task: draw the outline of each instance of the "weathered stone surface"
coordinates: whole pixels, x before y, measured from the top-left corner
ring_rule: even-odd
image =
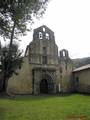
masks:
[[[18,74],[18,76],[17,76],[13,74],[13,76],[9,79],[8,84],[8,90],[13,93],[18,94],[28,94],[32,93],[32,82],[30,78],[30,74],[29,65],[28,57],[25,57],[23,60],[24,62],[22,66],[22,68],[17,70]]]
[[[42,92],[40,88],[40,85],[42,89],[41,82],[42,81],[46,81],[47,87],[47,93],[66,92],[71,92],[73,87],[72,82],[73,84],[72,79],[73,64],[72,60],[69,58],[69,54],[68,51],[64,49],[60,51],[60,56],[58,56],[58,48],[55,42],[54,32],[47,27],[46,26],[42,26],[34,30],[33,39],[33,41],[27,46],[25,54],[26,58],[25,56],[24,61],[22,68],[17,70],[19,74],[18,76],[13,75],[9,80],[8,84],[8,88],[10,92],[18,94],[38,94],[42,93]],[[44,85],[44,89],[46,89]]]
[[[90,93],[90,69],[84,69],[86,70],[82,70],[74,72],[73,71],[73,76],[74,80],[75,90],[78,92],[85,92]]]

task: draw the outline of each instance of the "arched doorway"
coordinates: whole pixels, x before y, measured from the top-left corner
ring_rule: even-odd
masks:
[[[48,85],[47,80],[43,79],[40,81],[40,93],[43,94],[47,94],[48,92]]]

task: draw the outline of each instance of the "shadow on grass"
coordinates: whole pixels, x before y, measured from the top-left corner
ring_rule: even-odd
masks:
[[[32,95],[28,95],[30,94],[26,95],[25,94],[23,95],[15,95],[12,97],[11,97],[7,95],[2,95],[2,97],[0,98],[6,99],[20,101],[18,100],[22,101],[20,100],[25,101],[25,100],[28,101],[32,101],[41,100],[48,99],[56,97],[58,97],[62,98],[70,96],[74,94],[75,93],[60,93],[56,94],[46,94]]]
[[[58,94],[46,94],[32,95],[17,95],[18,100],[22,98],[22,100],[26,100],[26,99],[31,101],[34,100],[32,101],[41,100],[48,99],[56,97],[62,97],[60,98],[65,97],[67,97],[73,95],[73,93],[60,93]]]
[[[84,93],[59,93],[57,94],[46,94],[32,95],[28,95],[30,94],[26,95],[25,94],[23,95],[14,95],[13,97],[7,96],[9,95],[4,95],[0,98],[5,99],[6,99],[18,101],[37,101],[46,99],[55,98],[53,97],[57,98],[56,97],[62,98],[66,98],[73,95],[84,95],[85,96],[90,95],[90,94]]]
[[[86,96],[90,96],[90,93],[81,92],[77,92],[77,94]]]

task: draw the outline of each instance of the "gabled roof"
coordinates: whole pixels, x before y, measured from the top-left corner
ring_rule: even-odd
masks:
[[[54,32],[45,25],[43,25],[39,27],[35,29],[34,28],[34,33],[36,33],[41,30],[42,32],[43,28],[43,26],[46,30],[47,31],[51,34],[54,34]]]
[[[90,64],[87,65],[74,69],[73,72],[76,72],[88,69],[90,69]]]
[[[39,29],[44,27],[48,29],[50,31],[54,33],[52,30],[45,25],[43,25],[35,29]]]

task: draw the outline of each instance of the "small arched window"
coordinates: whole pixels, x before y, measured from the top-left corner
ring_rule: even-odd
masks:
[[[43,39],[43,35],[42,32],[39,32],[39,39]]]
[[[49,35],[50,34],[46,33],[46,39],[49,40]]]

